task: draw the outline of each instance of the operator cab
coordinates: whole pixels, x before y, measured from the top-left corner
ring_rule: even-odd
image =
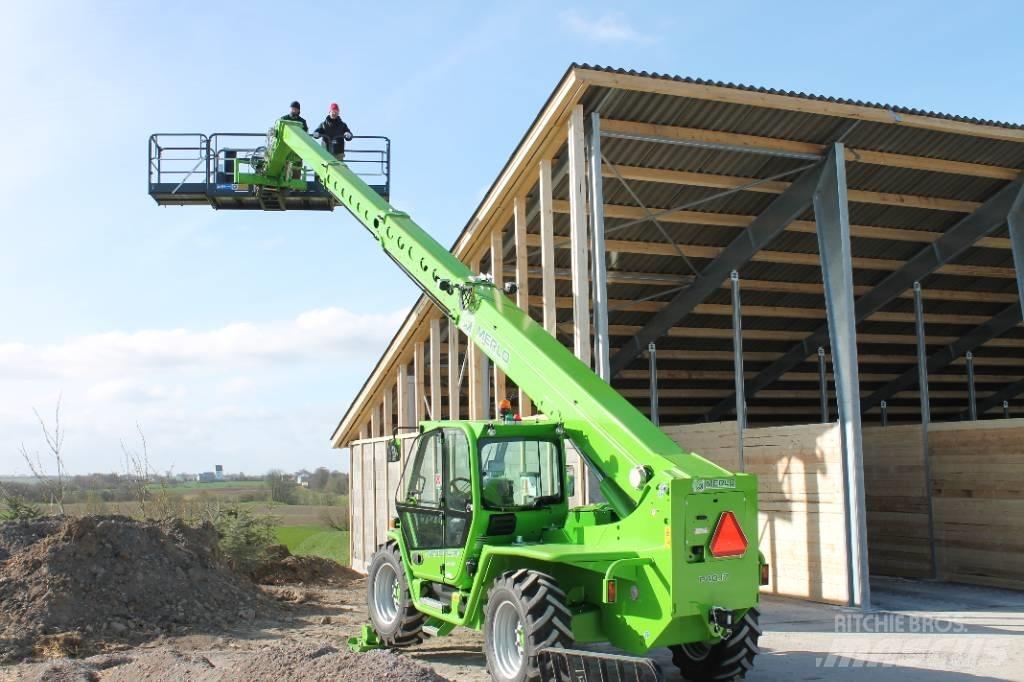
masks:
[[[248,210],[333,210],[338,203],[316,178],[312,170],[303,167],[301,173],[306,182],[306,189],[281,192],[266,192],[255,186],[235,183],[235,166],[240,163],[245,167],[248,159],[265,151],[267,135],[257,133],[215,133],[211,135],[186,133],[161,133],[151,135],[149,141],[149,193],[160,206],[209,205],[219,209]],[[382,136],[355,136],[345,151],[344,163],[387,201],[390,193],[390,139]]]
[[[422,432],[408,451],[396,498],[397,521],[418,576],[452,586],[471,579],[474,562],[484,544],[505,544],[538,541],[545,530],[565,523],[571,484],[566,473],[563,438],[554,424],[451,421],[425,423]]]

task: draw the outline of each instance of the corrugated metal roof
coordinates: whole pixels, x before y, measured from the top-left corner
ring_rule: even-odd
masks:
[[[942,209],[919,207],[929,199],[980,204],[1006,184],[1014,169],[1024,168],[1024,137],[1014,142],[1015,134],[990,135],[969,126],[987,126],[1009,131],[1024,130],[1022,125],[890,105],[684,77],[573,64],[555,92],[577,74],[584,82],[596,72],[721,88],[723,95],[681,96],[660,88],[611,86],[594,77],[578,97],[587,115],[596,109],[604,121],[624,121],[825,145],[841,139],[853,156],[847,163],[847,184],[856,193],[849,204],[851,225],[903,229],[901,240],[858,236],[854,228],[853,257],[875,260],[853,270],[854,286],[871,287],[889,275],[891,263],[903,262],[929,245],[928,233],[942,233],[963,218],[967,204]],[[623,227],[630,220],[606,215],[607,239],[657,245],[663,252],[671,240],[684,247],[725,247],[743,231],[742,217],[759,215],[776,197],[766,187],[723,194],[720,188],[628,179],[628,188],[616,177],[604,177],[604,203],[636,210],[642,205],[654,211],[686,207],[694,214],[684,223],[667,215],[659,220],[661,230],[650,221]],[[775,177],[807,167],[806,160],[746,152],[605,137],[601,146],[608,163],[619,166],[710,174],[709,184]],[[824,309],[819,265],[784,261],[818,252],[814,231],[785,231],[775,238],[758,258],[740,268],[741,280],[811,285],[807,292],[770,291],[743,287],[745,306]],[[1014,280],[1003,277],[957,274],[946,271],[925,277],[926,313],[946,315],[945,322],[928,322],[929,335],[957,337],[972,325],[948,322],[948,315],[978,316],[995,314],[1008,305],[1004,295],[1017,293]],[[609,270],[614,273],[649,273],[662,277],[663,283],[610,280],[609,299],[670,299],[656,295],[692,273],[683,260],[669,253],[640,253],[640,247],[609,253]],[[859,161],[858,150],[994,167],[977,176],[911,167],[887,166]],[[824,325],[823,317],[777,317],[747,314],[743,320],[745,332],[810,332]],[[900,321],[867,320],[858,327],[861,333],[913,338],[912,304],[900,297],[882,308],[884,312],[904,314]],[[1013,268],[1010,249],[975,246],[951,262],[956,265]],[[507,208],[511,197],[494,196],[497,180],[456,243],[473,244],[476,232],[490,225],[483,206]],[[668,350],[731,350],[728,334],[716,338],[665,337],[658,344]],[[802,100],[870,108],[891,114],[891,120],[853,120],[858,116],[837,114],[834,107],[815,112],[799,105]],[[683,327],[725,331],[731,327],[729,315],[694,313],[678,324]],[[912,356],[913,346],[883,339],[862,341],[862,354]],[[691,370],[713,367],[731,370],[730,362],[668,358],[658,360],[662,369]],[[771,107],[741,102],[724,91],[737,91],[793,98],[793,106],[776,101]],[[926,292],[992,292],[1005,298],[993,301],[929,299]],[[611,325],[643,326],[653,312],[615,309],[610,312]],[[896,374],[913,365],[871,363],[864,388],[879,388],[879,373]],[[759,339],[745,343],[747,350],[782,353],[793,345],[793,340]],[[666,379],[663,388],[720,386],[728,393],[731,381]],[[543,109],[498,178],[510,171],[543,118]],[[921,116],[965,125],[905,125],[900,117]],[[993,357],[1018,357],[1011,348],[992,344],[978,352]],[[379,389],[367,383],[348,414],[359,414],[365,400]],[[569,216],[555,211],[554,234],[569,235]],[[553,198],[568,200],[568,178],[564,174],[555,181]],[[704,302],[726,307],[730,300],[728,290],[720,288]],[[568,270],[571,264],[568,249],[556,248],[555,267]],[[509,218],[503,216],[506,254],[514,252]],[[810,421],[818,413],[816,399],[792,401],[805,407]],[[739,217],[733,226],[706,224],[721,214]],[[571,284],[563,278],[555,283],[558,297],[571,297]],[[709,256],[690,255],[690,264],[699,271],[710,262]],[[554,150],[556,170],[565,163],[565,144]],[[688,399],[682,404],[711,407],[718,399]],[[793,372],[816,373],[815,361],[795,367]],[[528,249],[529,263],[540,266],[539,248]],[[754,407],[776,404],[775,399],[752,397]],[[528,192],[528,213],[538,198],[536,184]],[[909,204],[865,193],[907,196]],[[539,218],[533,214],[527,231],[539,233]],[[774,388],[801,387],[784,377]],[[636,379],[615,380],[615,386],[636,386]],[[559,321],[571,321],[570,310],[560,309]],[[647,361],[639,357],[630,367],[644,369]],[[1024,330],[1012,330],[1006,338],[1024,337]],[[540,297],[539,281],[532,281],[531,292]],[[626,340],[621,334],[613,337],[613,348]],[[756,371],[765,365],[754,361],[746,369]],[[800,219],[813,222],[811,209]],[[1005,238],[1005,229],[992,234]]]

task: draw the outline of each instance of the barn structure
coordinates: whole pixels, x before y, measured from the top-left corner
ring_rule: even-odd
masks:
[[[573,64],[544,105],[452,248],[474,270],[519,283],[515,301],[683,446],[724,465],[760,475],[760,544],[773,567],[770,591],[823,601],[868,606],[870,574],[931,578],[1024,588],[1024,418],[1024,344],[1021,260],[1024,256],[1024,127],[871,103]],[[413,308],[333,434],[333,445],[351,450],[352,564],[360,570],[385,532],[400,468],[385,461],[383,440],[393,429],[428,417],[489,418],[495,401],[517,392],[424,296]],[[521,413],[531,413],[529,396],[519,395]]]

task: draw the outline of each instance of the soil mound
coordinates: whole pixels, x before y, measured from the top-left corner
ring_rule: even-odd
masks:
[[[120,516],[50,519],[0,523],[0,664],[32,655],[49,656],[86,653],[102,641],[135,642],[162,634],[194,629],[224,628],[240,621],[250,621],[276,607],[256,586],[225,568],[218,555],[216,530],[209,524],[195,528],[178,521],[165,523],[141,522]]]
[[[284,545],[275,545],[268,550],[268,558],[253,572],[252,577],[255,582],[268,585],[305,584],[316,584],[343,585],[363,576],[331,559],[312,556],[294,556]]]
[[[96,657],[79,660],[62,660],[45,666],[35,678],[39,682],[94,682],[101,679],[105,682],[177,682],[184,679],[193,682],[279,682],[283,680],[300,680],[306,682],[448,682],[421,663],[389,651],[373,651],[362,654],[355,654],[324,643],[317,645],[288,643],[263,647],[247,653],[243,659],[222,660],[216,654],[184,653],[175,650],[129,654],[113,661],[110,657]]]

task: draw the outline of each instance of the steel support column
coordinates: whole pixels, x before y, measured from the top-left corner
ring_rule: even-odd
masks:
[[[827,373],[825,355],[825,349],[819,345],[818,352],[819,395],[820,404],[821,423],[829,423],[829,412],[828,389]]]
[[[965,355],[967,376],[968,392],[968,417],[970,421],[977,421],[977,406],[974,367],[973,353],[969,351]]]
[[[947,367],[968,351],[971,351],[992,339],[1000,336],[1020,324],[1022,320],[1022,310],[1020,304],[1014,304],[1006,308],[984,324],[980,325],[952,343],[929,356],[926,364],[928,372],[934,373]],[[861,406],[864,411],[884,399],[888,400],[897,394],[907,389],[919,380],[918,368],[908,368],[905,372],[890,381],[862,401]]]
[[[934,518],[933,499],[931,487],[932,477],[929,442],[930,408],[927,353],[922,294],[920,282],[914,282],[913,287],[914,301],[917,367],[920,401],[923,456],[924,481],[928,529],[931,577],[935,578],[938,572],[934,529]]]
[[[855,306],[855,320],[860,322],[879,310],[911,286],[961,254],[979,239],[1006,223],[1008,213],[1022,190],[1022,180],[1018,179],[1001,188],[980,207],[948,229],[935,241],[923,248],[902,267],[885,278],[871,290],[857,299]],[[823,325],[746,383],[746,392],[748,400],[760,390],[771,384],[784,374],[814,355],[817,347],[825,344],[828,339],[828,327]],[[707,414],[706,419],[713,421],[732,410],[733,396],[726,396]],[[862,410],[866,411],[876,402],[866,406],[862,402]]]
[[[986,398],[979,403],[976,409],[977,414],[983,416],[989,411],[996,408],[1002,408],[1004,412],[1004,416],[1008,416],[1008,401],[1024,393],[1024,379],[1009,384],[992,395]],[[965,416],[966,412],[960,416]]]
[[[849,595],[850,605],[870,609],[870,595],[862,452],[857,349],[849,218],[843,144],[835,143],[829,152],[813,195],[813,201],[825,295],[827,320],[837,400],[842,456],[845,475]]]
[[[605,242],[604,200],[601,147],[600,117],[597,111],[591,113],[588,158],[590,189],[589,203],[590,207],[593,289],[593,298],[595,373],[608,383],[611,379],[610,364],[610,343],[608,328],[607,260]]]
[[[740,285],[738,272],[733,270],[730,275],[732,306],[733,344],[734,358],[734,377],[736,396],[736,405],[739,471],[745,471],[744,444],[744,434],[747,418],[744,388],[744,370],[742,332],[742,318]]]
[[[930,407],[927,354],[922,295],[921,287],[919,282],[915,282],[913,286],[917,367],[917,380],[919,387],[921,422],[925,430],[930,423]]]
[[[880,423],[882,427],[888,426],[887,413],[887,401],[881,401],[880,406]]]
[[[1007,222],[1016,274],[1018,293],[1023,314],[1024,312],[1024,186],[1018,193],[1007,215]]]
[[[648,344],[649,364],[650,404],[650,418],[653,424],[660,425],[659,416],[659,402],[657,372],[656,345],[653,343]]]
[[[656,341],[700,304],[725,281],[733,270],[738,270],[804,212],[810,205],[814,188],[821,174],[821,167],[817,166],[804,172],[736,237],[712,262],[705,267],[689,286],[678,294],[662,309],[652,317],[634,337],[625,343],[611,361],[611,373],[614,377],[644,351],[648,343]]]

